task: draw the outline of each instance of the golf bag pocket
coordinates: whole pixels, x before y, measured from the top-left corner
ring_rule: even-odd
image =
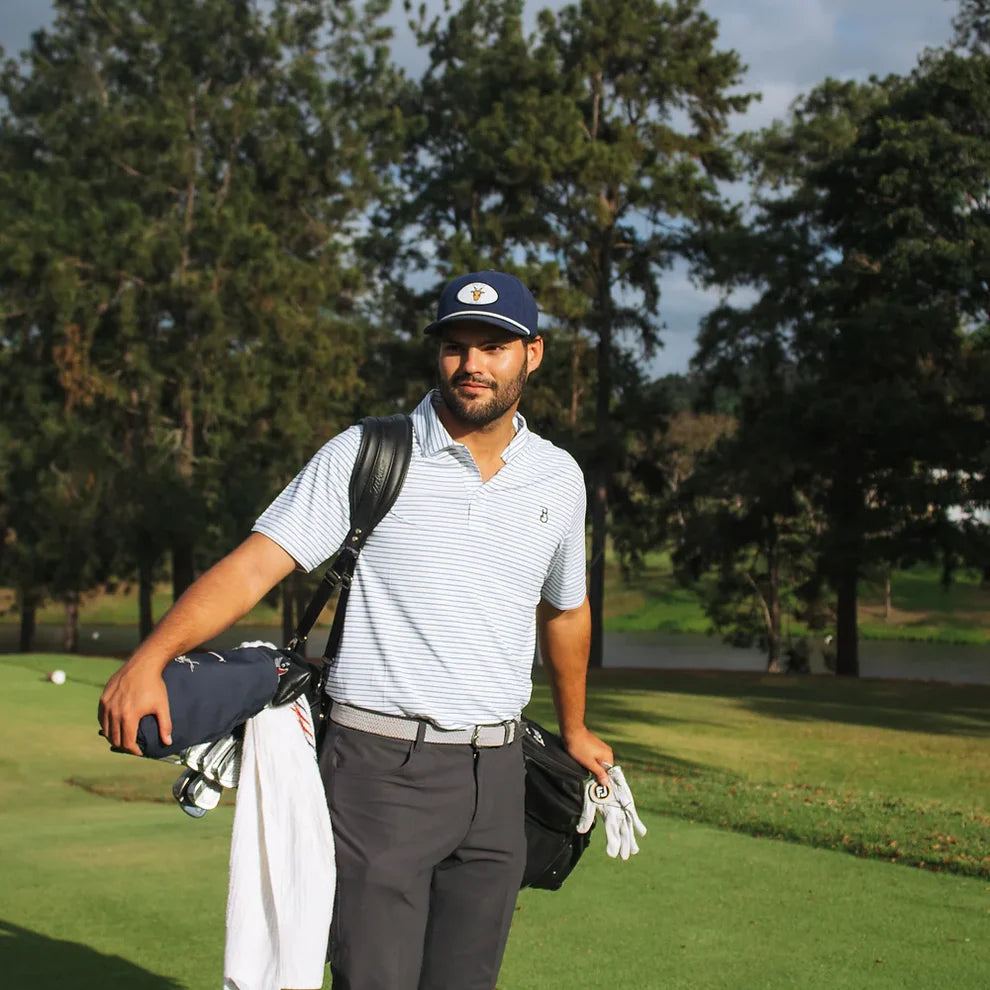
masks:
[[[581,835],[576,830],[584,804],[584,786],[589,773],[568,754],[560,737],[524,716],[522,742],[525,767],[525,828],[527,847],[527,859],[522,885],[551,890],[558,889],[576,865],[590,841],[590,832]]]
[[[167,691],[172,722],[172,743],[167,746],[162,742],[156,717],[149,714],[140,720],[137,735],[138,745],[145,757],[161,758],[178,754],[190,747],[220,739],[275,700],[282,704],[303,691],[308,680],[308,665],[286,651],[265,645],[250,645],[228,650],[195,652],[175,657],[166,667],[162,675]],[[296,692],[292,695],[282,687],[284,677],[291,679],[284,684]]]

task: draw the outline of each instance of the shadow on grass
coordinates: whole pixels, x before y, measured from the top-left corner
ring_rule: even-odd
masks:
[[[185,990],[184,985],[173,980],[147,971],[117,956],[106,955],[82,944],[51,938],[0,920],[0,970],[3,986],[12,990],[102,990],[109,987],[131,990]]]
[[[953,685],[908,681],[859,680],[829,677],[775,675],[719,671],[648,671],[615,669],[590,672],[591,690],[622,691],[621,701],[599,696],[594,702],[596,716],[639,720],[652,724],[669,723],[645,696],[643,705],[637,705],[635,694],[676,693],[732,699],[752,712],[772,718],[799,721],[811,720],[943,735],[990,736],[990,685]]]
[[[633,740],[609,735],[609,742],[613,744],[616,760],[626,767],[632,766],[644,772],[672,778],[703,777],[721,780],[730,783],[743,778],[719,767],[679,758]],[[675,724],[686,720],[665,718],[648,709],[632,711],[628,705],[599,699],[595,706],[595,719],[619,726],[632,715],[638,723],[647,722],[656,725]],[[536,697],[526,709],[526,715],[543,725],[556,728],[556,720],[551,702],[540,697]]]

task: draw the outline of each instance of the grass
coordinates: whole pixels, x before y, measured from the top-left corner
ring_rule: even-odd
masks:
[[[80,607],[80,624],[90,626],[136,626],[138,621],[138,598],[136,585],[126,585],[112,591],[97,591],[86,596]],[[263,626],[281,626],[281,609],[276,605],[270,605],[263,600],[242,619],[240,623]],[[172,604],[171,585],[159,584],[155,588],[152,598],[152,614],[157,621]],[[61,625],[64,621],[64,608],[60,603],[49,601],[37,611],[37,624]],[[13,592],[8,589],[0,589],[0,622],[17,623],[19,618],[16,612]]]
[[[958,573],[949,586],[942,585],[940,573],[934,568],[919,567],[894,574],[892,585],[892,607],[888,619],[883,618],[883,586],[864,584],[860,614],[860,634],[866,638],[883,639],[910,639],[960,643],[990,644],[990,591],[973,572]]]
[[[591,717],[614,743],[619,759],[635,776],[643,806],[654,812],[742,832],[938,870],[990,878],[990,687],[816,678],[799,678],[723,673],[605,670],[592,672]]]
[[[638,990],[773,987],[830,988],[983,988],[990,968],[990,880],[964,858],[990,849],[985,803],[990,787],[990,689],[895,683],[605,670],[592,676],[589,720],[616,747],[649,830],[638,856],[626,864],[606,859],[600,834],[561,892],[522,891],[498,990]],[[167,796],[175,768],[111,753],[96,733],[95,708],[101,686],[117,663],[97,658],[33,655],[0,657],[0,846],[3,850],[3,882],[0,886],[0,974],[10,990],[133,988],[140,990],[202,990],[219,985],[231,809],[228,805],[195,822],[182,815]],[[925,852],[926,869],[909,868],[911,855],[875,849],[870,835],[886,827],[902,847]],[[552,723],[546,685],[538,682],[530,712]],[[69,675],[62,688],[46,683],[43,672],[58,665]],[[936,862],[938,835],[956,837],[953,852]],[[959,815],[972,817],[972,831],[959,827]]]
[[[912,569],[895,572],[892,579],[892,607],[886,619],[883,613],[883,585],[863,580],[860,587],[859,634],[864,639],[919,640],[963,644],[990,645],[990,588],[983,586],[978,575],[972,572],[959,572],[948,587],[942,584],[940,571],[934,567],[918,566]],[[626,583],[616,567],[610,564],[606,585],[605,623],[608,630],[620,632],[660,631],[703,634],[711,629],[696,593],[676,583],[667,554],[648,555],[644,571]],[[796,634],[804,630],[794,623],[791,630]]]

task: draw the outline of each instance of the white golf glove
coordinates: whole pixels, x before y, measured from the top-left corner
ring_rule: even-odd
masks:
[[[577,827],[578,833],[586,833],[592,826],[596,812],[602,816],[606,835],[606,854],[614,859],[618,855],[623,861],[639,851],[635,833],[644,836],[647,830],[637,814],[633,797],[620,766],[614,765],[607,768],[610,786],[603,785],[594,776],[586,783],[583,811]]]

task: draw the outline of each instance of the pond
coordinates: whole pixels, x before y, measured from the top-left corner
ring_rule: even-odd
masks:
[[[990,646],[945,644],[917,641],[861,639],[859,643],[860,673],[862,677],[890,679],[913,679],[962,683],[990,684]],[[766,670],[766,657],[761,651],[735,648],[721,642],[716,638],[697,634],[657,633],[606,633],[604,639],[605,666],[649,668],[754,671]],[[812,655],[812,673],[827,673],[819,655]]]

